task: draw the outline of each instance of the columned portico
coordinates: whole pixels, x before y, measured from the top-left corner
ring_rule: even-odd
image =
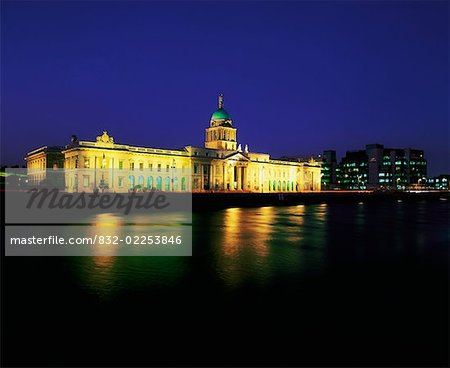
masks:
[[[239,190],[246,190],[247,184],[247,167],[243,165],[239,164],[237,164],[236,167],[236,177],[237,175],[236,181],[237,185],[236,189]]]

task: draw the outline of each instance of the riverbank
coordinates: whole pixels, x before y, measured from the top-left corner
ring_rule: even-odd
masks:
[[[363,191],[359,192],[341,191],[326,191],[321,192],[297,193],[244,193],[240,192],[218,193],[211,192],[207,193],[193,193],[193,210],[216,209],[235,207],[285,206],[302,204],[323,203],[349,203],[391,201],[416,201],[429,200],[433,201],[450,200],[450,191],[432,191],[410,192],[377,192]]]

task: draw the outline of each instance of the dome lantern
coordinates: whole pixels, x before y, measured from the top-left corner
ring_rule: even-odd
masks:
[[[228,113],[223,107],[223,96],[221,93],[218,98],[218,108],[212,115],[210,121],[210,126],[231,126],[232,122],[232,121]]]

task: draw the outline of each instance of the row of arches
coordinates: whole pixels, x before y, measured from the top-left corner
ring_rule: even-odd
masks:
[[[178,177],[173,177],[173,183],[171,183],[171,178],[167,176],[163,180],[163,177],[159,176],[154,179],[154,176],[149,176],[145,179],[143,175],[136,177],[130,174],[129,178],[129,189],[133,190],[140,189],[153,190],[151,189],[170,191],[177,191],[181,189],[181,191],[187,191],[187,184],[185,176],[181,178],[181,186],[179,189],[179,181]]]
[[[294,181],[280,181],[272,180],[274,181],[269,180],[268,183],[268,187],[269,191],[294,191],[294,185]],[[297,188],[295,189],[296,191],[297,189]]]

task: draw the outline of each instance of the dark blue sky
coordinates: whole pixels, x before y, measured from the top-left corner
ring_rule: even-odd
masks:
[[[178,147],[203,144],[204,130],[216,105],[217,93],[224,92],[226,107],[238,128],[238,141],[253,151],[268,152],[273,156],[318,153],[325,149],[336,149],[341,156],[347,149],[360,149],[367,143],[382,143],[389,146],[425,149],[431,174],[449,172],[448,91],[448,2],[381,2],[377,1],[357,2],[143,2],[108,1],[90,2],[8,2],[2,1],[2,76],[2,164],[21,163],[25,152],[42,145],[67,144],[71,134],[91,141],[105,128],[121,143],[159,147]]]

